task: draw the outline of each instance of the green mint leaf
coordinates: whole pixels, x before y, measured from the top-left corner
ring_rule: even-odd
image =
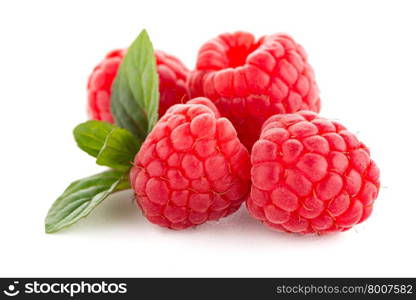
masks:
[[[92,156],[97,157],[105,143],[107,136],[117,127],[109,123],[93,120],[91,120],[80,124],[73,130],[73,134],[77,144],[79,148],[86,152]]]
[[[120,66],[112,87],[111,106],[111,111],[117,125],[128,130],[137,138],[142,142],[156,123],[158,116],[159,97],[158,80],[154,50],[152,44],[146,31],[143,30],[130,47]]]
[[[92,210],[112,193],[121,190],[130,188],[127,173],[114,170],[110,170],[95,175],[78,180],[70,184],[61,196],[57,199],[49,210],[45,222],[45,229],[46,233],[53,233],[70,226],[77,222],[81,219],[89,215]]]
[[[78,125],[74,130],[74,137],[79,147],[89,154],[97,158],[96,163],[99,165],[107,166],[115,169],[127,171],[132,165],[133,160],[140,147],[140,143],[128,130],[116,127],[117,126],[104,122],[91,120]]]
[[[138,141],[128,130],[120,128],[114,128],[107,136],[106,140],[99,153],[97,157],[96,163],[99,165],[108,166],[112,168],[125,171],[129,170],[132,165],[134,158],[136,154],[140,148],[140,144]]]

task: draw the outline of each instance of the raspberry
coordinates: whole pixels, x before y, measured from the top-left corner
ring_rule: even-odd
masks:
[[[111,87],[118,70],[120,64],[127,50],[114,50],[107,54],[105,58],[99,65],[95,67],[88,81],[88,111],[91,119],[107,121],[113,124],[113,119],[110,111]],[[189,71],[176,57],[169,55],[161,51],[155,51],[156,61],[159,78],[159,90],[160,94],[159,109],[159,116],[162,116],[170,106],[187,101],[186,82],[186,78]]]
[[[289,36],[284,34],[275,34],[260,38],[257,42],[252,34],[244,32],[237,32],[233,34],[223,34],[203,45],[199,52],[196,68],[190,75],[188,81],[189,92],[191,97],[203,96],[212,100],[217,106],[222,116],[229,118],[237,130],[240,139],[249,149],[258,138],[262,124],[269,117],[275,114],[295,112],[301,110],[311,110],[319,113],[320,107],[319,91],[315,82],[313,70],[308,63],[305,50]]]
[[[233,126],[227,119],[219,117],[210,107],[215,107],[208,99],[199,98],[191,100],[188,104],[179,104],[172,106],[158,122],[146,139],[136,157],[130,173],[130,181],[135,193],[137,202],[147,219],[154,224],[173,229],[183,229],[227,216],[237,210],[248,195],[250,184],[250,164],[248,151],[240,142]]]
[[[159,77],[159,90],[160,94],[159,107],[159,116],[163,116],[169,107],[175,104],[186,102],[188,100],[186,82],[189,71],[179,59],[173,56],[160,51],[155,51],[157,70]]]
[[[377,197],[380,185],[379,178],[379,170],[370,157],[369,149],[342,125],[325,119],[310,111],[303,111],[293,114],[281,114],[273,116],[266,121],[262,129],[260,139],[254,144],[251,155],[252,168],[251,172],[252,184],[250,196],[246,204],[251,215],[273,229],[285,232],[295,232],[303,234],[312,233],[320,234],[337,231],[344,231],[367,219],[372,211],[374,201]]]

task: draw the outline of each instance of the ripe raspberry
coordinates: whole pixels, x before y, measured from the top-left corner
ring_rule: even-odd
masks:
[[[374,201],[377,197],[380,185],[379,178],[379,170],[370,157],[369,149],[342,125],[325,119],[310,111],[302,111],[298,113],[273,116],[266,121],[262,129],[260,139],[254,144],[251,155],[252,167],[251,173],[252,183],[251,193],[247,203],[248,210],[253,217],[260,220],[266,225],[278,231],[303,233],[323,233],[346,230],[368,218],[371,213]]]
[[[320,101],[313,71],[307,60],[305,50],[289,36],[284,34],[276,34],[260,38],[257,42],[252,34],[244,32],[237,32],[233,34],[223,34],[203,45],[199,52],[196,68],[190,75],[188,81],[189,92],[191,97],[202,96],[211,99],[218,108],[222,116],[229,118],[237,130],[241,141],[249,149],[258,138],[262,124],[269,117],[274,114],[294,112],[305,109],[320,112]]]
[[[95,67],[88,81],[88,111],[91,119],[107,121],[113,124],[113,119],[110,111],[111,87],[118,70],[120,64],[127,50],[114,50],[107,54],[105,58],[99,65]],[[187,101],[186,82],[186,78],[189,71],[176,57],[169,55],[161,51],[155,51],[156,61],[159,78],[159,90],[160,94],[159,109],[159,116],[162,116],[170,106]]]
[[[215,107],[208,99],[199,98],[191,100],[188,104],[179,104],[172,106],[160,120],[146,139],[136,157],[130,175],[131,185],[135,191],[137,203],[148,220],[155,224],[173,229],[182,229],[227,216],[237,210],[248,195],[250,184],[250,166],[248,150],[239,142],[235,129],[227,119],[218,117],[210,107]],[[198,104],[207,103],[208,105]]]

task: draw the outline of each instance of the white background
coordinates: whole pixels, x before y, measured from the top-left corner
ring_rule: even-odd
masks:
[[[415,241],[416,119],[416,7],[413,1],[218,1],[1,1],[0,6],[0,186],[0,276],[416,276]],[[185,231],[171,231],[149,224],[138,211],[129,192],[116,195],[97,208],[88,219],[67,230],[51,235],[44,234],[43,223],[48,208],[71,181],[98,172],[93,159],[77,149],[72,137],[72,127],[86,119],[86,85],[88,76],[95,64],[111,49],[128,46],[142,28],[147,28],[155,47],[178,56],[190,67],[194,65],[198,48],[208,39],[226,31],[245,30],[260,35],[286,31],[305,47],[316,73],[322,96],[322,115],[342,122],[371,148],[373,157],[381,169],[382,188],[373,213],[369,220],[348,232],[321,237],[288,235],[271,231],[247,215],[245,208],[228,218]]]

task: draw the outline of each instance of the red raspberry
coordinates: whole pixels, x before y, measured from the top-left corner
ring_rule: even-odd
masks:
[[[107,54],[105,58],[99,65],[95,67],[88,81],[88,111],[91,119],[101,120],[113,123],[113,119],[110,111],[111,87],[118,70],[120,64],[127,50],[114,50]],[[160,93],[159,110],[159,116],[162,116],[170,106],[187,101],[186,82],[186,78],[189,71],[176,57],[169,55],[161,51],[155,51],[156,61],[159,78],[159,89]]]
[[[269,117],[274,114],[294,112],[305,109],[319,112],[320,108],[319,92],[315,82],[313,70],[308,63],[305,50],[289,36],[284,34],[276,34],[260,38],[257,42],[252,34],[244,32],[237,32],[233,34],[223,34],[203,45],[199,52],[196,68],[190,75],[188,81],[189,92],[192,97],[205,96],[214,102],[223,116],[229,118],[237,130],[241,141],[249,149],[258,138],[262,124]]]
[[[310,111],[302,111],[298,113],[273,116],[266,121],[262,129],[260,139],[254,144],[251,155],[252,167],[251,173],[252,185],[250,197],[247,202],[248,210],[253,217],[260,220],[266,225],[278,231],[303,233],[323,233],[346,230],[368,218],[371,213],[374,201],[377,197],[380,185],[379,178],[379,170],[370,157],[369,149],[342,125],[325,119]]]
[[[248,150],[240,143],[233,125],[226,119],[218,117],[209,107],[214,105],[207,99],[199,98],[190,101],[190,104],[179,104],[172,106],[160,120],[146,139],[136,157],[130,175],[131,185],[135,191],[137,203],[148,220],[155,224],[173,229],[182,229],[227,216],[237,210],[248,195],[250,184],[250,166]],[[197,103],[208,103],[208,106],[201,104]]]

